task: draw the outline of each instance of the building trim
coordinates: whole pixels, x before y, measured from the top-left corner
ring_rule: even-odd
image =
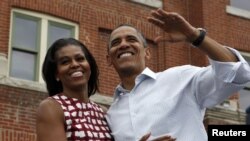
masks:
[[[250,19],[250,12],[246,10],[241,9],[231,6],[227,5],[229,6],[226,6],[226,12],[232,15],[238,16],[243,18]]]

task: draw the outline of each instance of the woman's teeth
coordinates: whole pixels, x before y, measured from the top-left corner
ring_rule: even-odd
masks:
[[[83,73],[81,72],[75,72],[71,74],[71,77],[76,77],[83,76]]]

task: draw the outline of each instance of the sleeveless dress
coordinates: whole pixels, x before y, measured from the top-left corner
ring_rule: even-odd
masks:
[[[65,127],[67,139],[69,141],[112,141],[112,139],[111,132],[105,119],[103,111],[100,106],[91,101],[87,103],[84,103],[78,100],[79,99],[71,98],[67,97],[61,94],[58,94],[51,97],[52,98],[58,102],[59,102],[62,108],[64,113],[65,123]]]

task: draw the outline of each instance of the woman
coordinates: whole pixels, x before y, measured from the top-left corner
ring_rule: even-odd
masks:
[[[50,96],[41,102],[38,108],[37,115],[37,137],[38,141],[60,141],[93,140],[108,141],[112,140],[111,134],[105,119],[103,109],[98,105],[91,101],[90,101],[89,97],[95,93],[98,89],[98,79],[99,71],[95,60],[85,45],[78,41],[72,38],[66,38],[64,39],[60,39],[54,42],[50,48],[49,48],[44,61],[42,71],[49,95]]]

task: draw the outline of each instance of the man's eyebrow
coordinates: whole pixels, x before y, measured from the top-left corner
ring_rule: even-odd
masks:
[[[138,39],[138,37],[134,35],[129,35],[125,37],[128,38],[134,38]]]
[[[114,38],[110,40],[111,42],[119,39],[121,37],[118,37]]]
[[[141,38],[133,34],[129,34],[124,37],[126,38],[135,38],[137,39]],[[110,43],[112,43],[112,42],[120,39],[122,37],[117,37],[112,39],[111,37],[110,39]]]
[[[111,46],[112,44],[113,43],[120,40],[120,38],[118,37],[116,38],[115,38],[111,40],[109,41],[111,42],[109,42]]]

